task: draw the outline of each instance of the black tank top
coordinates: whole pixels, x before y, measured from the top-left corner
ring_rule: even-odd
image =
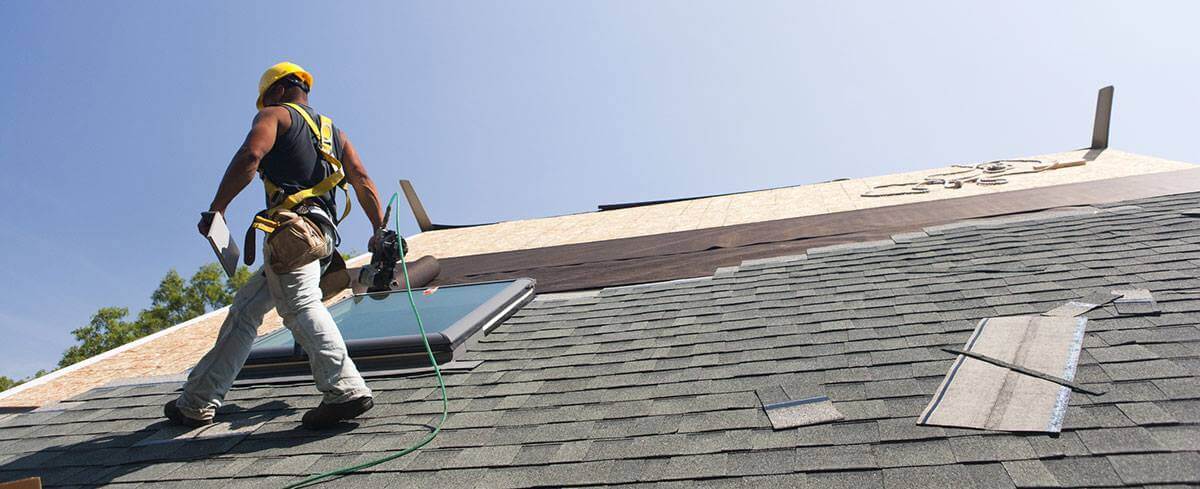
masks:
[[[332,172],[332,168],[320,155],[315,146],[315,138],[306,122],[295,109],[285,105],[292,119],[291,127],[285,132],[277,135],[274,145],[260,163],[260,169],[265,177],[284,191],[288,195],[298,191],[315,186]],[[317,198],[319,204],[332,219],[338,217],[335,198],[335,191],[331,191]],[[341,161],[343,148],[335,125],[333,132],[333,155]],[[313,120],[319,122],[318,114],[311,108],[303,105],[297,104],[305,109]],[[271,206],[271,196],[267,196],[267,207]]]

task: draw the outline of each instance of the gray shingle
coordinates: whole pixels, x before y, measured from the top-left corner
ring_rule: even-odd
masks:
[[[1101,365],[1105,372],[1115,381],[1170,378],[1192,376],[1187,370],[1180,367],[1170,360],[1160,359],[1153,360],[1104,364]]]
[[[1111,428],[1091,430],[1081,430],[1076,433],[1091,453],[1099,455],[1122,453],[1132,453],[1163,450],[1165,448],[1157,442],[1145,428],[1139,427],[1130,427],[1126,428]]]
[[[736,452],[728,454],[726,471],[728,475],[738,476],[791,473],[795,471],[793,466],[794,454],[793,450],[763,450],[757,451]]]
[[[844,445],[842,446],[803,447],[796,449],[794,455],[794,466],[796,470],[805,472],[816,471],[836,471],[867,469],[875,469],[879,467],[875,457],[874,450],[871,445]]]
[[[1086,351],[1098,361],[1102,363],[1109,363],[1148,360],[1158,359],[1159,357],[1144,346],[1135,344],[1104,348],[1091,348]]]
[[[1112,465],[1125,483],[1132,484],[1161,483],[1200,483],[1200,454],[1193,452],[1185,453],[1174,453],[1127,455],[1119,455],[1108,457]]]
[[[947,440],[931,440],[927,441],[889,443],[883,443],[875,446],[878,462],[881,467],[898,467],[951,464],[955,462],[955,458]]]
[[[880,439],[885,442],[896,441],[906,441],[936,439],[945,437],[945,431],[939,427],[916,425],[916,418],[893,418],[878,421]],[[923,399],[918,399],[922,406],[927,402]]]
[[[1039,460],[1025,460],[1023,461],[1011,461],[1003,462],[1002,464],[1010,478],[1014,483],[1016,487],[1060,487],[1058,481],[1045,465]]]
[[[882,471],[869,471],[824,472],[807,474],[804,487],[816,489],[883,489]]]
[[[1175,419],[1167,412],[1151,402],[1140,402],[1138,403],[1129,403],[1117,404],[1118,407],[1130,420],[1139,425],[1148,425],[1174,423]]]
[[[885,489],[935,489],[939,488],[952,489],[961,488],[969,476],[961,466],[955,465],[943,465],[945,466],[892,468],[883,470],[883,483]]]
[[[1006,435],[990,435],[988,436],[976,436],[956,437],[950,439],[951,448],[958,462],[962,463],[983,462],[1030,459],[1037,457],[1026,438]]]
[[[1179,426],[1161,426],[1149,428],[1151,435],[1157,442],[1168,450],[1177,451],[1200,451],[1200,426],[1194,425],[1183,425]]]
[[[1094,487],[1120,485],[1121,481],[1106,458],[1102,457],[1075,457],[1070,458],[1043,460],[1042,462],[1058,482],[1064,487]]]
[[[726,475],[728,454],[712,454],[710,455],[690,455],[671,457],[669,464],[661,475],[662,479],[690,479],[722,476]]]
[[[985,464],[969,464],[960,466],[966,475],[965,484],[970,487],[978,489],[1013,489],[1015,486],[1002,464],[996,463],[987,463]]]
[[[1073,456],[1081,456],[1089,454],[1087,449],[1083,444],[1076,433],[1067,431],[1056,435],[1032,435],[1024,438],[1030,444],[1038,458],[1055,458]]]

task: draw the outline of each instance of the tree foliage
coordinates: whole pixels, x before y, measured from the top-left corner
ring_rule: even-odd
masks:
[[[20,379],[13,379],[6,376],[0,376],[0,392],[2,392],[44,375],[48,373],[48,370],[43,369],[36,372],[33,376]]]
[[[57,366],[64,367],[137,339],[180,323],[230,303],[235,293],[252,276],[248,268],[240,266],[233,277],[226,278],[220,266],[214,263],[203,266],[186,280],[173,269],[166,274],[152,294],[150,306],[136,314],[135,318],[129,319],[129,309],[122,307],[102,307],[93,315],[88,325],[72,331],[78,343],[66,350]]]

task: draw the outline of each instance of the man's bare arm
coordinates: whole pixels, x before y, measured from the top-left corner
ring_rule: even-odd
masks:
[[[253,179],[262,159],[273,146],[281,118],[280,111],[287,111],[280,107],[266,107],[257,114],[252,124],[251,129],[242,145],[237,151],[228,166],[220,183],[216,194],[210,205],[209,210],[224,213],[229,204]],[[203,217],[197,227],[201,234],[207,234],[211,220]],[[286,121],[290,123],[290,116]]]
[[[279,124],[279,111],[286,111],[281,107],[266,107],[255,117],[252,127],[243,144],[237,151],[228,166],[209,210],[223,212],[236,195],[252,181],[262,159],[273,147]]]
[[[342,143],[342,161],[347,180],[354,188],[357,199],[366,215],[371,222],[374,229],[379,229],[385,226],[382,208],[379,198],[378,191],[373,181],[368,174],[353,145],[343,132],[339,130],[339,137]]]

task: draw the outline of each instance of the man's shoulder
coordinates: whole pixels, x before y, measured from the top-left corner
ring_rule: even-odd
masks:
[[[269,106],[266,106],[259,110],[255,118],[261,118],[265,117],[276,118],[288,117],[290,119],[289,111],[285,106],[279,105],[273,105]]]
[[[254,119],[256,122],[263,121],[275,121],[281,130],[290,127],[292,123],[292,118],[288,109],[283,106],[275,105],[263,107],[259,110]]]

